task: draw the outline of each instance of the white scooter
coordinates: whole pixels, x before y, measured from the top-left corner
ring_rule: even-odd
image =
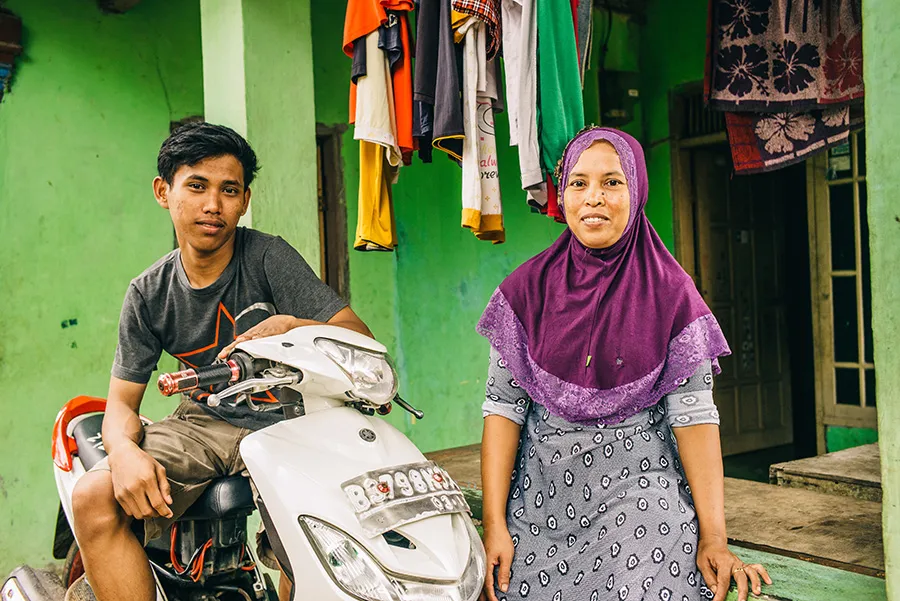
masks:
[[[278,600],[271,581],[257,566],[254,554],[246,543],[246,518],[257,506],[279,564],[293,582],[292,599],[322,601],[470,601],[478,597],[485,577],[485,553],[461,490],[444,470],[429,460],[399,431],[373,414],[388,414],[393,402],[421,418],[422,414],[397,396],[396,373],[382,344],[352,331],[332,326],[307,326],[282,335],[240,343],[225,363],[160,376],[158,386],[167,395],[227,383],[228,387],[206,398],[209,405],[245,403],[258,410],[249,395],[277,388],[286,420],[248,435],[241,444],[241,453],[258,495],[254,499],[248,479],[240,475],[216,481],[167,534],[146,547],[156,581],[158,601]],[[79,396],[62,408],[54,428],[53,457],[61,504],[54,546],[55,557],[67,557],[64,586],[52,574],[27,567],[16,568],[0,590],[1,601],[60,601],[83,570],[72,530],[71,494],[77,480],[105,454],[100,436],[104,400]],[[92,596],[89,590],[69,595],[80,599]]]

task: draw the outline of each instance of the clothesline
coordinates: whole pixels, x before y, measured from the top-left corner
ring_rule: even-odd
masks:
[[[461,165],[462,192],[460,224],[480,239],[498,243],[505,241],[497,144],[507,143],[518,148],[522,194],[534,210],[560,220],[553,171],[567,141],[584,126],[582,87],[592,37],[591,0],[349,0],[345,22],[342,51],[352,58],[349,119],[360,146],[359,215],[354,249],[392,251],[397,245],[392,189],[407,168],[428,168],[413,163],[431,163],[435,150]],[[509,141],[496,139],[493,114],[507,110],[511,129]],[[499,76],[502,59],[505,77]]]

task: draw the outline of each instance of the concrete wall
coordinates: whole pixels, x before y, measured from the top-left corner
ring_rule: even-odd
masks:
[[[900,95],[900,65],[897,60],[900,44],[896,32],[900,26],[900,15],[894,0],[864,0],[863,5],[864,74],[866,89],[866,118],[870,126],[867,131],[867,154],[868,216],[870,238],[874,356],[878,371],[876,386],[883,490],[885,567],[889,600],[900,599],[900,456],[900,405],[897,392],[900,388],[900,312],[897,300],[900,295],[900,274],[896,267],[900,251],[900,203],[896,194],[900,185],[900,171],[897,167],[896,133],[900,127],[900,115],[897,110],[897,99]]]
[[[106,395],[121,301],[129,280],[174,246],[169,215],[155,204],[149,184],[155,174],[155,156],[172,120],[203,112],[198,2],[147,0],[126,16],[102,16],[91,0],[8,0],[5,5],[24,19],[26,51],[18,62],[13,90],[0,105],[0,307],[0,441],[0,575],[23,561],[39,565],[49,562],[57,502],[51,469],[50,434],[55,414],[66,400],[79,394]],[[144,406],[154,419],[169,412],[174,402],[152,396]]]

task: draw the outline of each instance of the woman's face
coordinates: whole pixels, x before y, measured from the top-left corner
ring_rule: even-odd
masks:
[[[564,207],[567,224],[579,241],[588,248],[609,248],[621,238],[627,226],[630,213],[630,196],[624,172],[617,152],[609,142],[601,141],[594,144],[583,152],[569,175],[567,185],[563,193]]]

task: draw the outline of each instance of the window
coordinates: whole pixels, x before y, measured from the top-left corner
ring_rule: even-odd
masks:
[[[865,161],[865,132],[852,133],[849,141],[808,162],[808,174],[810,178],[810,222],[813,299],[814,341],[816,350],[817,410],[821,432],[824,425],[876,427],[875,366],[873,358]]]

